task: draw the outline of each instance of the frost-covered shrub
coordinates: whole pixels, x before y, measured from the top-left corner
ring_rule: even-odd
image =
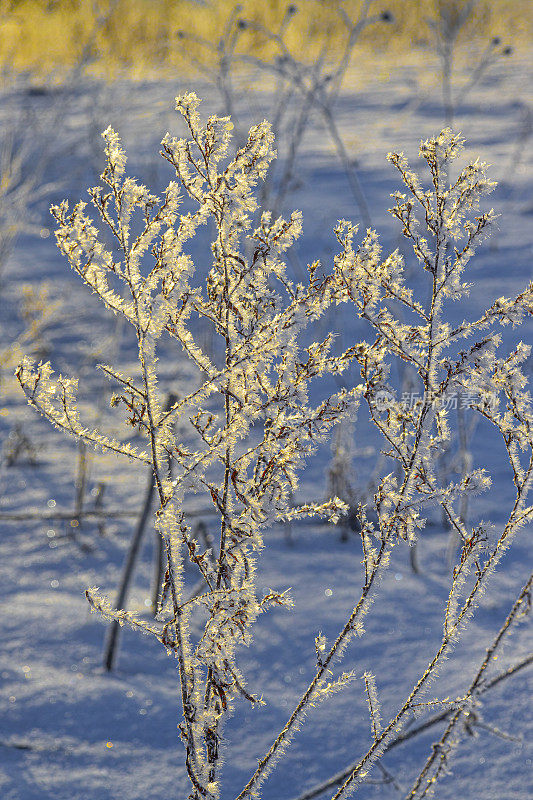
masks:
[[[423,693],[470,616],[482,589],[512,537],[533,515],[526,501],[533,475],[531,403],[519,365],[528,352],[522,344],[507,358],[496,357],[497,338],[489,334],[452,357],[446,349],[496,322],[517,324],[532,306],[533,285],[511,301],[501,297],[478,319],[453,328],[445,321],[445,302],[468,292],[461,273],[494,216],[491,212],[469,219],[480,197],[492,188],[479,161],[464,168],[453,186],[445,186],[446,162],[460,153],[461,139],[448,131],[422,144],[421,153],[430,168],[433,186],[427,192],[399,153],[388,156],[401,172],[406,194],[397,193],[394,210],[431,284],[430,304],[420,303],[405,283],[398,251],[383,259],[375,232],[369,229],[357,247],[355,227],[343,219],[336,228],[339,250],[330,273],[322,274],[319,263],[310,264],[308,283],[295,283],[288,278],[282,255],[301,233],[301,216],[296,212],[287,220],[263,213],[255,230],[250,222],[258,208],[252,192],[274,156],[271,128],[266,121],[252,128],[245,144],[223,168],[232,129],[230,118],[210,117],[204,125],[198,113],[199,99],[192,93],[177,98],[177,108],[189,128],[189,140],[164,137],[161,152],[178,176],[160,199],[125,174],[126,157],[115,131],[105,130],[107,164],[101,178],[106,186],[89,189],[92,205],[118,244],[120,260],[115,259],[83,204],[54,206],[58,245],[76,272],[113,312],[123,315],[136,330],[141,379],[133,379],[114,365],[101,368],[119,386],[111,405],[125,410],[127,422],[145,438],[144,450],[84,426],[76,407],[76,380],[54,376],[50,365],[24,360],[16,373],[30,401],[55,425],[86,442],[152,467],[158,498],[156,525],[165,546],[167,568],[158,617],[152,624],[113,606],[93,588],[87,591],[88,601],[104,616],[153,634],[178,661],[182,717],[179,728],[193,800],[219,798],[223,726],[237,698],[260,704],[260,693],[248,688],[238,664],[239,647],[251,643],[255,618],[273,604],[291,604],[287,593],[270,592],[259,600],[254,572],[265,529],[280,520],[317,515],[336,520],[348,507],[336,497],[321,505],[292,506],[299,467],[335,424],[350,417],[363,398],[399,469],[384,476],[377,487],[372,515],[360,506],[358,520],[364,556],[362,590],[332,646],[317,635],[315,676],[237,799],[259,796],[260,786],[312,707],[356,678],[356,671],[332,674],[349,640],[364,633],[363,619],[395,545],[403,540],[413,543],[424,524],[419,511],[428,504],[440,504],[464,542],[445,613],[441,644],[391,721],[381,720],[374,676],[362,674],[371,718],[371,743],[334,794],[339,799],[355,789],[414,712],[423,706],[443,705],[461,719],[476,703],[476,681],[460,699],[423,701]],[[472,405],[501,431],[509,453],[517,494],[509,519],[490,550],[484,554],[486,524],[467,530],[454,509],[458,498],[491,485],[482,469],[467,473],[459,484],[439,485],[434,475],[434,457],[448,437],[446,394],[453,386],[468,391]],[[347,303],[373,327],[375,337],[335,355],[333,334],[304,348],[298,337],[334,304]],[[163,336],[174,340],[206,379],[166,410],[158,383],[157,346]],[[202,550],[182,508],[186,492],[205,491],[221,519],[217,551]],[[394,356],[410,363],[425,389],[422,400],[409,406],[384,391]],[[184,246],[208,220],[213,225],[212,264],[204,287],[193,285],[195,265]],[[319,378],[342,371],[355,359],[360,365],[361,383],[312,403],[308,393],[309,382],[318,393]],[[212,327],[222,343],[221,357],[205,352],[192,335],[192,322],[199,317]],[[205,592],[187,599],[183,586],[184,559],[191,561],[205,582]],[[440,768],[430,759],[410,796],[418,798]],[[187,420],[197,436],[194,446],[177,439],[173,423],[179,418]],[[193,641],[188,618],[200,606],[205,621],[201,635]],[[389,309],[389,299],[404,306],[414,323],[400,322]],[[182,188],[194,206],[192,211],[180,213]],[[487,393],[503,396],[507,409],[486,401]],[[415,207],[420,207],[427,234],[416,221]],[[175,463],[174,477],[169,476],[169,459]],[[504,634],[517,612],[510,613]]]
[[[175,168],[180,183],[170,182],[161,201],[124,174],[126,157],[114,130],[105,131],[107,165],[102,177],[106,187],[89,190],[94,207],[119,243],[122,260],[118,263],[102,243],[83,202],[70,211],[65,203],[54,208],[59,246],[73,268],[113,311],[121,314],[135,327],[142,378],[139,382],[108,365],[101,367],[120,387],[111,404],[125,407],[130,423],[146,436],[145,451],[83,427],[76,408],[76,380],[53,376],[50,365],[23,361],[18,374],[30,400],[56,425],[94,445],[152,466],[160,502],[155,521],[167,549],[167,575],[160,608],[165,624],[150,629],[178,659],[184,716],[181,731],[187,750],[187,767],[192,784],[201,795],[216,795],[220,730],[237,694],[258,703],[246,688],[236,662],[236,648],[250,641],[253,620],[273,603],[290,603],[288,596],[272,593],[258,600],[254,579],[254,560],[262,542],[262,530],[277,520],[319,514],[334,518],[345,507],[335,499],[326,504],[292,508],[290,498],[297,485],[296,469],[339,418],[350,410],[360,390],[342,391],[313,406],[306,395],[309,381],[317,376],[343,370],[353,356],[353,351],[331,356],[332,335],[310,347],[302,358],[298,345],[298,334],[337,300],[339,276],[319,277],[313,266],[307,286],[289,282],[281,256],[301,232],[301,216],[296,212],[288,221],[263,214],[259,228],[251,231],[250,218],[257,207],[251,191],[274,157],[270,125],[265,122],[251,129],[247,143],[222,171],[218,169],[230,142],[231,121],[212,117],[203,127],[197,111],[198,99],[190,93],[178,99],[177,106],[189,126],[192,141],[164,138],[162,154]],[[184,396],[165,413],[158,387],[156,346],[163,333],[173,338],[207,377],[198,390]],[[221,517],[220,544],[216,559],[201,551],[181,510],[185,491],[205,489]],[[218,232],[212,246],[213,263],[204,292],[191,284],[194,262],[184,251],[184,244],[211,218]],[[191,315],[200,315],[223,338],[224,362],[216,365],[194,340],[188,326]],[[206,584],[206,592],[186,605],[182,585],[184,552],[197,567]],[[174,435],[173,422],[184,414],[198,434],[198,450],[187,449]],[[208,616],[200,642],[191,643],[187,619],[196,605],[204,605]],[[180,184],[197,204],[196,211],[180,215]],[[263,439],[252,447],[243,443],[251,426],[259,421]],[[87,594],[93,605],[114,619],[118,615],[92,590]],[[135,239],[130,228],[133,212],[139,210],[144,224]],[[216,393],[224,400],[218,410],[207,409],[208,398]],[[145,624],[121,611],[119,619],[146,628]],[[125,287],[123,295],[110,285],[110,275]],[[174,460],[176,478],[168,478],[168,457]],[[246,259],[243,242],[248,239],[253,253]],[[324,696],[328,691],[326,683],[318,688]],[[154,258],[148,269],[146,253]]]

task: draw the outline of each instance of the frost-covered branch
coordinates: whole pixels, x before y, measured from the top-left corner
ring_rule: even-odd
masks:
[[[107,164],[101,176],[103,185],[89,190],[97,221],[88,216],[86,203],[77,203],[71,211],[65,202],[53,208],[58,245],[73,269],[110,309],[130,322],[136,334],[140,376],[134,379],[112,364],[100,367],[118,387],[110,403],[145,442],[144,452],[82,427],[76,408],[76,381],[53,377],[51,367],[23,362],[17,375],[31,403],[56,425],[86,442],[151,464],[158,507],[154,521],[164,544],[167,566],[156,625],[149,625],[123,609],[114,610],[95,590],[87,594],[94,609],[115,623],[132,625],[156,637],[177,658],[183,719],[179,729],[186,751],[186,767],[195,800],[218,799],[222,728],[237,698],[259,703],[256,693],[249,691],[238,665],[238,649],[251,641],[254,619],[273,605],[291,605],[286,591],[257,599],[255,563],[265,528],[280,519],[320,515],[334,520],[347,509],[338,498],[294,508],[292,501],[302,463],[343,416],[353,413],[361,394],[359,388],[343,390],[313,403],[308,398],[309,383],[319,377],[342,372],[356,356],[353,348],[335,355],[332,335],[302,350],[298,336],[337,301],[340,283],[338,272],[318,278],[316,264],[309,268],[309,283],[294,285],[287,277],[283,254],[301,233],[301,216],[295,211],[288,220],[263,213],[255,230],[252,223],[258,205],[253,192],[274,157],[272,130],[266,121],[254,126],[233,159],[227,159],[232,127],[229,117],[200,120],[197,95],[190,93],[177,98],[177,108],[188,129],[188,139],[164,137],[161,153],[177,174],[160,199],[126,175],[126,156],[117,133],[109,127],[104,133]],[[197,389],[184,394],[168,409],[163,409],[157,367],[157,352],[162,338],[177,342],[182,352],[206,377]],[[221,522],[216,556],[198,546],[183,511],[185,494],[190,491],[204,490]],[[207,221],[214,225],[210,270],[204,287],[192,285],[196,266],[184,247]],[[197,316],[212,326],[224,345],[223,366],[216,365],[195,341],[192,322]],[[184,556],[197,568],[206,592],[188,599],[183,594]],[[349,673],[334,681],[318,680],[314,699],[321,699],[343,687],[353,676]],[[203,607],[206,625],[195,642],[187,621],[196,607]],[[179,419],[189,425],[194,443],[178,441],[173,424]],[[241,447],[252,425],[262,427],[259,442],[248,449]],[[120,257],[116,258],[103,243],[102,229],[109,230]],[[189,198],[194,210],[180,214],[181,191]],[[168,458],[175,464],[175,475],[169,476]]]
[[[100,367],[118,387],[110,403],[144,442],[143,451],[83,426],[77,413],[77,381],[53,376],[51,366],[24,360],[16,373],[29,401],[57,427],[93,445],[151,466],[157,500],[155,522],[166,556],[166,572],[155,623],[149,625],[90,590],[87,598],[102,617],[152,634],[177,661],[182,719],[179,726],[192,800],[219,800],[224,725],[238,700],[259,704],[262,692],[249,689],[239,666],[239,650],[252,642],[255,619],[271,607],[292,605],[288,592],[272,592],[258,599],[256,568],[265,530],[279,520],[318,515],[335,521],[349,509],[341,497],[293,507],[300,468],[338,423],[351,419],[363,399],[394,467],[377,485],[372,513],[363,505],[357,510],[364,559],[363,584],[354,594],[353,608],[331,644],[316,636],[316,673],[236,800],[254,797],[312,707],[358,678],[355,670],[332,674],[351,639],[364,633],[363,623],[397,543],[414,543],[425,525],[420,509],[439,504],[463,540],[444,612],[441,643],[389,723],[381,719],[374,676],[364,671],[372,742],[333,797],[337,800],[354,791],[417,708],[464,703],[466,698],[427,700],[423,695],[473,612],[494,569],[517,532],[533,517],[528,498],[533,482],[533,427],[530,396],[520,366],[530,351],[522,343],[506,358],[497,358],[498,337],[489,332],[463,352],[448,352],[458,338],[469,336],[494,321],[515,323],[532,309],[532,286],[512,300],[498,301],[477,321],[452,330],[445,320],[446,303],[469,292],[461,274],[495,216],[490,211],[471,219],[481,197],[493,188],[479,160],[465,167],[452,187],[447,185],[448,162],[460,154],[463,141],[449,130],[421,144],[420,153],[429,167],[431,186],[426,191],[401,154],[390,154],[390,161],[399,169],[406,191],[395,195],[394,213],[428,279],[430,300],[423,303],[406,284],[400,252],[383,257],[376,233],[369,230],[356,247],[356,227],[341,219],[336,229],[339,250],[330,272],[313,262],[304,281],[296,284],[286,275],[285,254],[302,232],[301,215],[296,211],[287,219],[260,212],[254,192],[275,156],[271,126],[266,121],[254,126],[231,159],[228,154],[233,129],[229,117],[200,118],[198,96],[189,92],[177,98],[177,109],[188,129],[187,138],[164,137],[161,153],[177,177],[158,198],[126,174],[126,156],[116,131],[104,131],[106,162],[101,186],[88,190],[97,220],[88,217],[85,203],[54,206],[58,245],[73,269],[109,308],[133,325],[140,374],[134,379],[112,364]],[[486,556],[488,524],[481,521],[469,531],[455,507],[461,497],[486,489],[491,481],[482,468],[466,472],[460,482],[441,486],[435,475],[435,460],[449,439],[447,391],[459,389],[469,394],[471,408],[496,427],[504,439],[513,472],[517,499]],[[333,333],[303,346],[302,334],[339,303],[349,304],[373,335],[337,353]],[[165,409],[157,360],[163,340],[198,368],[201,384]],[[220,523],[217,546],[203,548],[191,529],[184,502],[188,492],[203,492]],[[412,404],[396,399],[388,383],[394,358],[403,360],[418,377],[424,396]],[[203,225],[214,231],[205,286],[194,284],[195,264],[185,247]],[[320,395],[321,379],[337,376],[357,361],[361,381],[351,388]],[[195,340],[195,320],[211,326],[222,347],[208,355]],[[202,588],[187,597],[183,591],[185,559],[197,570]],[[392,299],[412,318],[412,325],[399,320],[390,309]],[[188,621],[200,607],[204,627],[195,635]],[[118,258],[103,244],[103,229],[113,237]],[[176,434],[177,419],[191,432],[190,441]],[[488,394],[505,399],[506,411],[487,401]],[[182,193],[192,209],[182,214]]]
[[[413,800],[427,796],[442,773],[446,768],[453,749],[457,747],[461,739],[460,722],[468,730],[469,724],[476,724],[475,708],[479,701],[479,696],[484,688],[486,671],[496,652],[516,621],[528,611],[531,603],[531,589],[533,582],[533,573],[522,588],[502,626],[491,644],[487,649],[484,657],[462,701],[452,715],[438,743],[432,745],[432,751],[425,764],[415,781],[406,799]]]
[[[498,360],[494,353],[500,339],[492,334],[454,357],[444,357],[443,351],[450,345],[450,327],[444,318],[446,302],[468,294],[469,286],[460,279],[477,243],[483,239],[494,217],[492,210],[480,215],[473,224],[469,215],[478,208],[480,198],[495,186],[485,175],[485,164],[476,161],[463,169],[454,185],[447,185],[448,163],[462,152],[462,138],[448,130],[421,144],[420,154],[428,164],[432,187],[426,191],[402,154],[390,153],[389,160],[398,168],[408,193],[394,193],[395,205],[390,211],[400,222],[419,263],[430,277],[430,299],[424,309],[404,285],[402,257],[396,252],[383,261],[375,232],[369,231],[358,248],[353,247],[355,230],[350,223],[341,220],[336,232],[343,249],[335,262],[340,282],[336,299],[353,301],[358,314],[369,323],[375,335],[374,342],[361,342],[354,348],[363,381],[363,392],[372,420],[390,447],[387,454],[396,463],[399,473],[385,475],[378,487],[373,500],[377,526],[370,524],[363,508],[359,511],[365,575],[362,595],[331,649],[321,656],[320,669],[237,799],[257,796],[260,785],[299,725],[324,667],[329,668],[361,621],[371,595],[389,561],[391,550],[400,538],[413,544],[425,524],[417,510],[427,504],[440,504],[463,541],[460,561],[455,570],[444,617],[444,631],[439,647],[395,715],[378,731],[372,682],[365,679],[374,741],[335,793],[333,800],[340,800],[354,791],[420,702],[419,698],[433,680],[441,663],[469,619],[490,576],[518,530],[532,517],[525,498],[531,488],[532,462],[522,469],[511,458],[517,490],[516,501],[492,551],[483,563],[481,556],[486,540],[483,521],[469,533],[453,506],[463,495],[487,489],[491,480],[481,469],[465,474],[460,484],[440,487],[434,472],[435,458],[449,440],[447,389],[460,386],[474,400],[470,405],[497,426],[505,440],[533,453],[530,398],[519,365],[529,351],[522,345],[508,359]],[[423,396],[411,405],[396,399],[387,383],[393,355],[410,364],[419,377]],[[533,297],[531,286],[512,301],[501,302],[502,314],[487,312],[478,323],[464,323],[455,334],[469,336],[493,318],[505,325],[510,309],[516,310],[517,320],[530,311]],[[422,322],[409,326],[396,319],[385,303],[389,297],[404,298]],[[485,401],[486,393],[506,394],[508,410],[504,416],[496,414]],[[379,392],[387,388],[385,405],[379,401]],[[453,243],[466,239],[466,246],[453,248]],[[471,578],[465,597],[460,596]]]

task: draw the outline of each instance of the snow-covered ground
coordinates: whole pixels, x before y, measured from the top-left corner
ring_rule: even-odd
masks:
[[[96,585],[113,597],[135,517],[109,520],[101,532],[92,521],[71,529],[68,521],[0,520],[0,681],[0,797],[6,800],[144,800],[187,797],[183,751],[175,728],[179,717],[176,666],[151,639],[123,630],[117,670],[107,675],[101,667],[105,627],[88,610],[84,589]],[[223,775],[223,800],[236,796],[312,676],[315,661],[314,638],[319,631],[334,639],[358,597],[361,581],[361,548],[356,534],[341,542],[338,530],[310,522],[268,532],[259,567],[260,587],[292,590],[296,608],[271,612],[258,620],[253,645],[241,655],[241,664],[252,691],[262,694],[267,705],[250,710],[243,702],[226,728],[227,757]],[[172,98],[189,87],[205,98],[204,113],[220,112],[220,100],[212,88],[195,81],[154,83],[84,84],[69,90],[29,94],[22,83],[0,96],[0,118],[5,130],[19,108],[26,108],[25,124],[35,128],[31,143],[36,160],[47,149],[46,179],[55,183],[47,200],[82,198],[86,186],[94,185],[103,162],[98,131],[111,124],[121,133],[129,155],[129,171],[158,191],[172,176],[155,153],[166,130],[179,131]],[[491,163],[490,175],[500,183],[490,202],[501,216],[498,231],[471,262],[468,277],[475,285],[468,300],[452,311],[459,319],[476,316],[498,296],[515,294],[532,276],[532,137],[533,87],[531,62],[519,55],[496,65],[457,111],[457,126],[467,138],[467,153]],[[435,512],[418,545],[422,574],[411,573],[408,548],[400,545],[366,622],[366,635],[349,646],[342,667],[375,673],[385,719],[392,715],[440,642],[442,612],[451,578],[446,563],[447,537]],[[104,383],[91,367],[102,358],[124,365],[134,359],[131,332],[122,329],[76,279],[55,248],[52,225],[41,202],[41,236],[22,235],[5,268],[0,297],[0,327],[4,345],[22,329],[17,307],[22,282],[46,282],[62,307],[44,333],[47,355],[58,369],[85,376],[84,408],[88,414],[109,416],[100,399]],[[354,73],[340,96],[334,113],[367,197],[373,224],[381,233],[385,250],[402,245],[396,225],[386,212],[399,179],[385,157],[390,149],[403,149],[414,164],[419,141],[443,127],[439,90],[419,88],[414,68],[396,68],[385,82]],[[533,795],[532,673],[526,669],[485,695],[484,721],[521,740],[502,739],[481,728],[476,738],[466,737],[435,795],[443,800],[526,800]],[[0,435],[4,449],[16,423],[37,449],[37,465],[20,460],[0,470],[0,512],[47,512],[74,508],[76,447],[26,407],[22,393],[5,379],[0,386]],[[290,800],[356,759],[371,743],[362,681],[358,681],[312,712],[289,750],[264,787],[265,800]],[[304,213],[304,234],[293,262],[294,270],[320,256],[326,270],[336,244],[332,229],[338,218],[358,218],[345,174],[317,115],[308,126],[298,161],[298,181],[286,203]],[[436,683],[439,696],[460,696],[531,569],[531,528],[524,529],[503,561],[469,627]],[[502,522],[511,506],[513,487],[504,449],[491,429],[480,423],[473,438],[474,466],[486,466],[494,480],[492,490],[471,502],[471,518]],[[105,482],[105,508],[135,511],[142,507],[147,475],[101,455],[91,459],[86,503],[99,482]],[[436,726],[384,756],[383,764],[406,794],[440,729]],[[236,104],[241,127],[268,116],[273,94],[254,82],[238,90]],[[377,459],[376,440],[361,414],[356,426],[354,470],[363,489]],[[147,532],[128,606],[146,613],[152,575],[153,530]],[[329,448],[322,447],[302,475],[300,498],[324,497]],[[533,637],[527,619],[500,654],[493,674],[530,653]],[[362,324],[343,311],[329,321],[347,344],[366,335]],[[403,797],[392,784],[367,784],[358,791],[361,798]],[[178,385],[192,381],[187,365],[177,366],[168,353],[161,370]],[[531,319],[520,329],[502,331],[506,350],[519,339],[533,342]],[[190,509],[207,507],[205,499],[192,497]],[[216,535],[216,519],[205,516],[206,525]],[[190,567],[186,576],[192,588],[197,578]]]

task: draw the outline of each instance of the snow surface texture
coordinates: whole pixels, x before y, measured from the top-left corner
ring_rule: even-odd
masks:
[[[1,639],[0,796],[6,800],[137,800],[160,797],[184,798],[188,790],[176,728],[178,720],[175,665],[155,642],[124,629],[117,670],[108,676],[100,666],[105,627],[89,612],[83,590],[95,584],[112,597],[134,523],[133,519],[107,521],[102,536],[92,521],[73,528],[66,522],[0,522]],[[241,703],[225,731],[229,757],[223,771],[224,799],[237,795],[314,672],[314,639],[320,630],[330,641],[350,612],[361,584],[360,542],[354,534],[344,543],[334,528],[309,522],[270,531],[260,563],[260,586],[282,591],[291,586],[295,609],[272,611],[257,621],[254,642],[239,661],[250,687],[262,691],[267,705],[254,710]],[[456,126],[466,136],[467,153],[494,164],[489,175],[500,183],[490,202],[501,216],[498,233],[475,255],[466,275],[476,286],[457,310],[457,318],[474,317],[500,295],[512,296],[531,278],[531,121],[531,65],[515,62],[492,72],[458,112]],[[165,162],[154,157],[165,131],[177,132],[172,97],[191,87],[204,99],[202,112],[219,111],[219,99],[204,85],[122,83],[103,88],[92,84],[77,88],[63,103],[46,179],[60,182],[51,199],[82,197],[103,166],[99,136],[87,134],[112,125],[122,136],[129,155],[128,171],[157,191],[170,179]],[[366,623],[367,634],[349,646],[342,667],[376,675],[384,719],[393,714],[440,641],[442,612],[450,581],[446,560],[447,536],[436,513],[418,545],[422,574],[411,574],[408,547],[398,547]],[[50,223],[43,211],[41,238],[22,236],[4,271],[0,313],[3,336],[10,335],[21,282],[48,280],[53,296],[60,296],[68,327],[54,318],[46,331],[50,357],[59,370],[87,376],[85,403],[94,410],[104,384],[92,368],[100,352],[126,369],[135,352],[130,338],[75,279],[55,247]],[[387,83],[340,95],[336,109],[337,124],[359,160],[359,176],[385,250],[402,246],[397,226],[386,214],[390,192],[399,188],[397,175],[385,158],[389,149],[404,150],[414,165],[419,142],[444,126],[438,96],[416,97],[409,69],[396,71]],[[488,693],[484,701],[484,721],[521,739],[521,743],[495,737],[483,729],[461,746],[436,794],[440,798],[525,800],[533,794],[532,769],[531,674],[526,670]],[[350,763],[371,743],[363,681],[358,681],[310,713],[299,735],[264,787],[265,799],[289,800]],[[26,407],[22,395],[3,382],[0,427],[3,445],[17,421],[37,450],[37,465],[2,462],[0,512],[73,508],[76,447]],[[317,118],[308,130],[299,159],[298,181],[286,204],[303,212],[304,230],[293,269],[321,256],[325,269],[336,244],[332,231],[337,218],[358,219],[346,180]],[[526,527],[509,551],[454,655],[440,672],[438,696],[460,696],[530,571],[531,554]],[[487,466],[494,488],[472,501],[471,516],[499,523],[506,518],[513,490],[504,448],[489,428],[480,424],[473,437],[474,466]],[[105,507],[140,511],[147,477],[99,455],[91,461],[88,492],[105,481]],[[433,729],[386,755],[383,762],[406,794],[439,730]],[[13,118],[13,109],[27,104],[41,127],[53,118],[54,95],[28,96],[23,85],[2,97],[2,122]],[[363,489],[377,457],[377,440],[360,412],[355,429],[354,470]],[[153,532],[147,532],[128,608],[146,613],[152,572]],[[322,447],[301,476],[300,498],[313,500],[325,496],[329,447]],[[272,100],[266,89],[238,94],[243,128],[262,119]],[[523,624],[499,656],[498,669],[507,667],[531,651],[531,627]],[[366,335],[359,322],[340,311],[331,324],[346,345]],[[363,799],[403,796],[391,785],[366,785],[358,791]],[[530,320],[521,329],[502,331],[504,352],[518,340],[533,341]],[[178,382],[193,380],[185,364],[161,364]],[[216,535],[216,519],[205,517],[206,526]],[[190,508],[206,506],[200,497],[190,498]],[[197,579],[192,568],[187,576],[192,587]]]

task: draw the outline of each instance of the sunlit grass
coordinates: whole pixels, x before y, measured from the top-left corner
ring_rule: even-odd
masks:
[[[356,20],[364,4],[361,0],[332,0],[289,3],[284,0],[245,0],[240,5],[231,0],[214,0],[204,3],[191,0],[12,0],[0,3],[0,61],[5,77],[28,70],[34,76],[61,79],[67,69],[81,67],[90,74],[111,77],[123,74],[134,77],[174,75],[177,69],[190,71],[198,61],[209,69],[220,59],[220,43],[229,25],[234,34],[234,53],[271,59],[278,47],[263,31],[276,32],[291,6],[290,21],[285,25],[284,42],[294,56],[311,61],[323,52],[332,57],[338,54],[347,37],[347,28],[338,12],[341,7],[350,20]],[[381,0],[369,4],[369,15],[375,20],[363,30],[358,48],[361,57],[375,57],[376,51],[385,59],[432,46],[433,35],[427,19],[443,12],[454,14],[464,4],[462,0]],[[533,23],[529,0],[479,0],[471,17],[461,31],[459,46],[497,36],[516,47],[527,46],[533,38]],[[378,19],[384,11],[389,19]]]

